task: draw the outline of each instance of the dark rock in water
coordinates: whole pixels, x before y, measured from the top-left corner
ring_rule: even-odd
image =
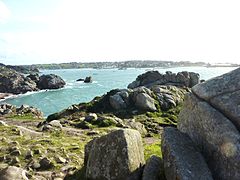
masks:
[[[81,78],[79,79],[75,80],[77,81],[84,81],[86,79]]]
[[[84,83],[92,83],[92,77],[90,76],[88,77],[86,77],[84,81]]]
[[[127,180],[139,180],[141,177],[142,167],[146,161],[144,161],[143,146],[141,136],[139,132],[135,130],[127,129],[122,130],[118,130],[110,133],[109,134],[93,140],[87,146],[85,154],[85,160],[84,164],[86,165],[86,178],[94,180],[118,180],[122,179]]]
[[[50,74],[48,75],[44,75],[40,76],[40,78],[38,84],[37,84],[39,89],[58,89],[64,87],[65,83],[66,84],[64,80],[61,77],[54,74]]]
[[[175,179],[181,180],[192,179],[196,179],[213,180],[211,173],[203,157],[189,137],[175,128],[169,128],[165,128],[162,137],[162,151],[163,155],[164,167],[166,179],[172,180]]]
[[[144,86],[150,88],[155,85],[171,85],[183,87],[183,86],[188,87],[192,87],[200,82],[199,78],[199,74],[192,72],[183,71],[176,74],[171,72],[172,71],[167,71],[166,74],[161,74],[157,71],[149,71],[145,73],[138,76],[137,79],[128,85],[128,88],[133,89],[137,87]]]

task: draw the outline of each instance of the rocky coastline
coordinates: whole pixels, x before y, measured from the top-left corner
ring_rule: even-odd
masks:
[[[44,89],[55,89],[62,88],[66,84],[62,78],[58,76],[53,74],[47,75],[43,75],[39,76],[38,74],[31,74],[27,76],[15,70],[17,68],[8,68],[8,66],[2,65],[0,67],[0,93],[4,93],[4,96],[8,94],[15,94],[13,95],[19,94],[23,94],[27,92],[36,91]]]
[[[19,107],[8,114],[8,104],[0,108],[4,109],[0,119],[1,144],[0,159],[0,179],[59,179],[76,180],[80,179],[95,180],[141,180],[204,179],[208,180],[217,179],[223,180],[238,179],[240,175],[239,167],[240,159],[239,108],[237,108],[239,103],[240,78],[240,68],[228,73],[201,83],[199,74],[191,72],[180,72],[176,74],[169,72],[162,74],[156,71],[150,71],[138,76],[126,89],[115,89],[99,97],[95,97],[92,101],[73,105],[62,111],[48,116],[46,120],[39,119],[36,115],[29,119],[29,114],[34,114],[35,109],[27,106]],[[40,78],[32,75],[29,79],[34,82],[39,82]],[[22,114],[21,118],[27,115],[26,119],[20,120],[18,114]]]

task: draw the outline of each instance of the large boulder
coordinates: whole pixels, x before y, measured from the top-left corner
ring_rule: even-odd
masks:
[[[185,99],[184,105],[182,110],[179,115],[178,129],[183,132],[188,134],[195,143],[196,146],[200,149],[206,160],[210,169],[215,179],[226,180],[228,179],[235,180],[239,179],[240,175],[240,136],[239,132],[229,119],[220,112],[205,101],[202,100],[192,94],[188,94]]]
[[[193,93],[186,96],[184,105],[179,117],[178,128],[183,132],[187,133],[195,143],[201,150],[209,165],[215,179],[228,179],[237,180],[240,176],[240,132],[239,134],[240,126],[240,111],[239,107],[240,101],[240,68],[239,68],[230,72],[214,78],[197,85],[192,88]]]
[[[157,109],[155,105],[155,101],[152,97],[145,93],[139,93],[138,95],[137,93],[135,104],[135,106],[142,110],[151,111],[156,111]]]
[[[125,180],[129,179],[134,180],[139,180],[141,176],[142,167],[145,163],[143,150],[143,146],[141,136],[139,132],[135,130],[127,129],[122,129],[109,133],[109,134],[93,140],[86,146],[85,158],[86,172],[86,178],[93,180]]]
[[[179,88],[175,86],[169,85],[156,85],[151,88],[151,89],[156,95],[157,99],[162,110],[167,110],[178,105],[182,103],[185,95],[188,91],[190,89],[186,88]]]
[[[50,74],[48,75],[44,75],[40,76],[38,84],[37,84],[39,89],[58,89],[64,87],[65,83],[66,84],[64,80],[59,76],[54,74]]]
[[[194,93],[198,95],[201,98],[208,101],[209,100],[213,97],[215,97],[226,93],[233,92],[240,90],[240,68],[237,69],[230,72],[217,77],[216,77],[197,85],[192,89]]]
[[[8,167],[0,171],[0,179],[3,180],[28,180],[27,176],[26,175],[26,171],[21,168],[14,166],[8,166]]]
[[[163,160],[166,179],[168,180],[179,179],[177,180],[195,179],[202,180],[200,179],[209,180],[213,180],[210,170],[209,170],[206,162],[201,154],[195,146],[191,139],[185,134],[181,132],[175,128],[169,127],[170,128],[165,128],[162,137],[162,146]]]
[[[115,95],[109,97],[109,101],[111,106],[116,110],[124,109],[127,108],[127,105],[123,99],[120,94],[116,93]]]
[[[237,69],[221,76],[212,79],[193,87],[193,91],[199,98],[203,99],[220,111],[234,123],[236,127],[240,130],[240,107],[239,109],[240,99],[239,97],[240,93],[240,68]]]

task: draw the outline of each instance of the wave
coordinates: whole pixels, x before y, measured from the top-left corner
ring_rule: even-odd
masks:
[[[18,95],[13,94],[8,96],[3,99],[0,99],[0,102],[3,102],[9,99],[14,99],[22,97],[27,96],[34,94],[43,93],[47,92],[51,91],[49,92],[59,91],[63,89],[63,88],[59,89],[47,89],[36,91],[27,92],[23,94],[16,94]]]

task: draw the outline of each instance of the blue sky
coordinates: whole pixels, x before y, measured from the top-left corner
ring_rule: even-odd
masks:
[[[38,0],[0,0],[0,62],[7,64],[57,63],[62,62],[80,61],[84,62],[99,61],[145,60],[202,61],[213,63],[239,63],[240,55],[240,28],[239,21],[240,13],[238,0],[204,0],[200,1],[184,0],[120,0]]]

